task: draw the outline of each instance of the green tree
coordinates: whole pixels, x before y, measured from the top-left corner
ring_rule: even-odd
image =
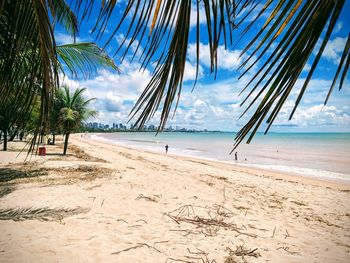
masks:
[[[55,104],[54,108],[59,109],[57,121],[59,122],[56,124],[61,128],[65,137],[63,154],[65,155],[67,151],[68,143],[70,134],[80,127],[81,123],[91,117],[96,116],[97,112],[88,108],[88,104],[94,99],[85,100],[83,94],[86,89],[84,88],[77,88],[72,95],[68,86],[65,86],[59,90],[57,98],[55,101],[56,106]]]
[[[79,23],[74,13],[65,0],[23,0],[19,1],[7,0],[1,0],[0,5],[0,121],[0,126],[6,136],[16,123],[24,125],[33,107],[36,97],[40,97],[40,103],[39,122],[35,130],[32,145],[41,138],[36,135],[44,133],[49,123],[49,116],[53,103],[53,99],[59,87],[59,74],[68,70],[75,76],[82,76],[86,77],[97,72],[97,68],[106,68],[117,70],[116,64],[94,43],[74,43],[67,45],[57,46],[54,33],[55,26],[60,25],[74,40],[79,30]]]

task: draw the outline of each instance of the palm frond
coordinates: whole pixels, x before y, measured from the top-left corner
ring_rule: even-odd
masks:
[[[79,24],[77,18],[74,13],[66,2],[65,0],[47,0],[47,5],[49,6],[49,10],[54,21],[61,25],[66,31],[67,33],[71,34],[75,43],[76,36],[79,30]]]
[[[245,110],[244,115],[254,105],[258,104],[256,111],[248,122],[236,136],[236,146],[251,132],[248,142],[249,143],[262,122],[267,117],[267,132],[288,97],[308,60],[312,58],[312,53],[316,51],[316,56],[313,60],[312,67],[296,101],[292,116],[300,102],[333,31],[338,17],[344,5],[344,0],[326,1],[312,1],[290,0],[273,1],[269,0],[263,2],[254,0],[236,1],[197,0],[195,5],[197,13],[197,75],[199,59],[199,44],[201,40],[199,29],[200,14],[199,9],[204,7],[211,64],[210,69],[215,76],[217,69],[217,49],[220,41],[228,41],[228,31],[231,39],[232,30],[239,26],[247,19],[251,17],[252,11],[258,9],[258,14],[243,31],[242,39],[254,26],[265,12],[272,9],[264,25],[255,35],[243,51],[248,57],[241,67],[244,71],[242,75],[246,74],[259,61],[265,62],[243,90],[251,89],[242,104],[245,104],[251,97],[252,101]],[[144,1],[128,0],[119,23],[115,24],[115,30],[106,43],[110,42],[127,17],[130,21],[124,42],[119,46],[118,53],[125,47],[120,57],[124,58],[133,44],[138,42],[136,50],[143,44],[145,48],[140,59],[143,68],[154,62],[155,64],[153,77],[144,90],[131,113],[131,117],[136,119],[136,125],[141,126],[154,115],[158,109],[162,108],[160,123],[160,130],[164,127],[174,102],[178,103],[180,95],[185,67],[191,9],[194,8],[191,0],[173,1]],[[102,35],[114,9],[116,0],[108,5],[102,5],[100,15],[95,28],[98,37]],[[339,81],[339,88],[343,84],[348,67],[348,49],[345,48],[340,66],[335,76],[335,80],[342,74]],[[320,47],[316,45],[325,29],[325,34]],[[271,46],[276,43],[277,47],[269,54]],[[238,22],[234,21],[236,17],[240,17]],[[257,54],[258,59],[252,61]]]
[[[58,76],[54,36],[46,3],[45,1],[11,1],[7,0],[2,3],[0,21],[0,39],[1,43],[0,60],[0,92],[2,95],[0,99],[0,104],[5,106],[8,110],[13,108],[22,112],[11,122],[14,124],[21,119],[23,123],[34,105],[30,103],[36,100],[37,95],[41,97],[40,117],[40,123],[37,128],[33,140],[36,141],[38,132],[46,125],[49,109],[52,104],[52,97],[58,84]]]
[[[78,43],[62,45],[55,47],[60,60],[67,66],[71,73],[75,77],[83,75],[86,78],[92,75],[97,73],[98,69],[105,68],[120,71],[112,59],[101,49],[94,43],[89,42],[87,43]],[[63,69],[65,65],[60,64],[61,69]]]
[[[86,92],[86,88],[79,88],[75,90],[73,95],[67,84],[59,89],[59,91],[55,100],[55,104],[53,108],[53,115],[57,116],[54,121],[56,121],[55,125],[62,129],[64,134],[69,133],[73,131],[84,121],[91,117],[94,117],[97,113],[97,112],[88,108],[88,104],[95,98],[85,100],[84,95],[85,90]]]
[[[143,1],[129,0],[119,22],[115,27],[114,31],[106,42],[107,46],[123,23],[130,22],[124,39],[117,52],[123,60],[133,44],[137,44],[134,50],[133,59],[140,48],[140,44],[144,46],[140,60],[143,68],[147,68],[152,62],[155,66],[153,76],[131,112],[131,117],[137,117],[135,125],[141,127],[162,106],[162,112],[159,128],[163,128],[172,109],[172,104],[180,98],[185,67],[191,20],[191,11],[194,2],[190,0],[174,1]],[[203,7],[208,28],[206,33],[210,48],[211,73],[216,74],[217,70],[217,51],[220,41],[224,41],[226,46],[226,40],[234,27],[235,5],[234,1],[229,0],[209,1],[202,1],[196,0],[197,12],[197,70],[196,75],[198,76],[200,29],[200,17],[199,9]],[[100,25],[96,25],[95,30],[98,36],[102,35],[114,7],[114,3],[110,5],[101,7],[99,21],[103,21]],[[122,53],[122,46],[126,47]],[[105,15],[105,19],[100,18]]]
[[[311,68],[303,84],[295,101],[295,105],[290,115],[291,120],[301,100],[318,65],[324,50],[334,30],[338,17],[344,6],[344,0],[332,1],[301,1],[291,0],[287,1],[280,1],[275,7],[266,21],[265,25],[269,24],[269,28],[263,28],[257,35],[261,34],[261,40],[253,50],[248,58],[242,65],[246,66],[248,61],[252,59],[255,54],[259,54],[257,59],[244,71],[242,75],[246,74],[256,62],[266,58],[265,63],[261,66],[251,80],[244,89],[251,89],[242,104],[252,99],[242,115],[246,113],[252,106],[258,104],[257,108],[246,125],[237,133],[235,140],[236,140],[233,151],[249,133],[247,144],[251,141],[261,124],[265,119],[267,127],[264,134],[267,133],[290,94],[295,88],[295,83],[299,78],[306,64],[310,59],[313,60]],[[341,71],[346,74],[349,65],[346,61],[349,51],[349,43],[344,48],[343,56],[331,87],[330,92]],[[269,49],[277,40],[278,44],[271,54],[268,54]],[[256,37],[249,43],[245,52],[260,38]],[[338,87],[342,86],[344,79],[340,79]],[[316,52],[314,59],[311,55]],[[321,41],[320,46],[316,45]]]
[[[0,209],[0,220],[4,220],[23,221],[28,220],[51,221],[60,221],[67,217],[72,216],[83,213],[86,213],[91,209],[79,207],[75,208],[64,208],[66,207],[58,208],[52,208],[46,207],[40,208],[36,208],[30,207],[32,208],[16,208]]]
[[[63,65],[66,61],[68,69],[76,75],[81,74],[87,76],[90,69],[93,73],[99,68],[111,68],[116,69],[114,62],[100,49],[96,45],[89,43],[62,46],[57,52],[53,26],[58,23],[69,33],[75,37],[79,29],[76,17],[65,0],[42,0],[38,1],[24,0],[19,1],[5,0],[0,3],[0,41],[1,45],[0,54],[0,112],[1,118],[7,118],[6,127],[27,121],[38,96],[40,97],[39,123],[36,128],[29,151],[34,149],[34,145],[49,124],[49,113],[53,104],[53,97],[57,91],[59,84],[59,70],[66,69]],[[63,56],[58,60],[58,54]]]

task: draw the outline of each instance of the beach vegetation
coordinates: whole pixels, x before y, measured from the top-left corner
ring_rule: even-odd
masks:
[[[94,43],[74,43],[79,29],[79,22],[69,4],[63,0],[31,1],[27,0],[19,1],[3,0],[0,5],[0,41],[1,45],[0,54],[0,127],[4,140],[3,150],[7,150],[7,138],[11,137],[10,132],[21,129],[28,124],[34,105],[39,101],[39,110],[38,121],[33,132],[30,150],[34,150],[34,144],[41,141],[50,123],[49,115],[53,106],[53,100],[59,88],[60,77],[69,72],[74,76],[87,77],[97,73],[98,69],[104,68],[118,70],[113,60],[108,57],[105,52]],[[54,30],[56,25],[60,25],[74,40],[73,44],[56,45]]]
[[[57,111],[55,114],[57,117],[57,125],[62,131],[65,137],[63,154],[66,155],[67,151],[69,138],[70,134],[80,127],[81,123],[91,117],[94,117],[97,113],[97,112],[88,108],[89,104],[95,98],[88,99],[86,100],[83,95],[87,88],[78,88],[72,93],[68,86],[63,86],[59,91],[57,97],[54,102],[55,104],[53,108]]]

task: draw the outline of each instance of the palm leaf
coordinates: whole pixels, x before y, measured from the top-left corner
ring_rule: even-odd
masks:
[[[49,7],[50,12],[52,17],[54,21],[61,25],[66,31],[67,32],[73,36],[75,43],[75,39],[77,34],[79,30],[79,24],[77,19],[74,13],[66,2],[65,0],[47,0],[47,4]]]
[[[39,117],[39,122],[35,130],[30,150],[34,149],[34,144],[39,140],[40,134],[43,134],[49,122],[49,113],[52,108],[54,96],[59,85],[59,69],[64,71],[68,68],[74,76],[82,75],[86,77],[96,72],[98,68],[109,68],[116,69],[114,62],[100,49],[93,42],[60,46],[57,51],[54,33],[55,24],[60,24],[65,30],[75,38],[79,28],[77,18],[65,0],[40,0],[36,1],[26,0],[19,1],[3,0],[0,5],[0,40],[1,44],[0,55],[0,99],[0,114],[2,119],[6,119],[2,128],[25,123],[33,108],[38,96],[40,96]]]
[[[161,118],[159,126],[161,130],[165,125],[171,111],[173,101],[178,102],[181,92],[186,60],[187,51],[190,27],[191,9],[193,4],[191,0],[173,1],[139,1],[129,0],[119,23],[117,23],[114,31],[106,42],[106,46],[113,39],[114,35],[123,23],[126,23],[127,16],[131,18],[125,38],[117,52],[121,54],[123,60],[133,44],[138,41],[134,57],[142,43],[144,46],[141,57],[139,58],[143,68],[147,68],[149,64],[155,62],[154,73],[152,78],[136,103],[131,113],[131,117],[135,117],[137,126],[142,127],[145,122],[162,106]],[[202,1],[202,3],[198,0],[196,5],[199,11],[199,5],[204,6],[208,29],[207,31],[210,48],[211,72],[216,74],[217,70],[217,49],[222,36],[225,36],[225,44],[226,42],[227,31],[231,32],[234,26],[233,22],[235,6],[233,1],[229,0],[211,1]],[[196,74],[198,77],[199,49],[199,43],[200,39],[199,28],[199,13],[197,13],[197,36],[198,40],[197,51],[197,70]],[[100,36],[106,23],[106,19],[100,27],[96,26],[96,30]],[[123,45],[125,45],[125,50],[121,52]],[[102,8],[103,12],[110,14]]]
[[[253,51],[247,60],[250,60],[265,44],[265,47],[258,56],[259,60],[267,56],[266,62],[260,68],[245,88],[252,86],[251,89],[243,103],[249,100],[256,90],[260,88],[257,94],[253,97],[244,114],[260,99],[260,101],[257,108],[248,122],[236,135],[236,142],[233,150],[239,145],[246,136],[250,133],[247,143],[251,141],[259,127],[266,118],[267,127],[265,133],[269,130],[273,122],[276,118],[280,110],[294,88],[297,81],[304,67],[311,57],[312,53],[316,51],[316,55],[314,59],[309,73],[300,90],[291,113],[290,118],[291,119],[301,100],[316,69],[325,48],[335,27],[336,23],[345,1],[308,1],[302,4],[293,0],[289,0],[284,6],[274,8],[282,8],[279,12],[272,12],[267,21],[272,23],[270,29],[266,31],[259,44]],[[338,71],[346,72],[348,68],[345,61],[349,47],[345,47],[342,60],[339,66]],[[279,43],[271,55],[267,55],[268,49],[276,39]],[[325,30],[325,35],[319,47],[316,45]],[[295,19],[291,19],[291,13],[295,14]],[[282,31],[286,32],[279,38],[278,37]],[[338,74],[336,74],[334,81],[338,78]],[[339,84],[341,88],[344,79]],[[254,39],[248,46],[252,46]],[[248,69],[243,74],[248,73]],[[252,85],[256,79],[256,84]]]
[[[256,109],[248,122],[237,134],[235,148],[251,131],[248,144],[263,121],[267,122],[267,132],[293,89],[304,67],[309,60],[313,60],[311,69],[296,101],[292,116],[298,106],[319,63],[323,51],[331,36],[340,13],[344,6],[344,0],[326,1],[317,1],[285,0],[273,1],[243,0],[239,1],[219,0],[197,0],[195,5],[197,9],[197,28],[196,32],[197,50],[197,75],[198,73],[200,33],[199,26],[200,7],[204,8],[211,65],[210,70],[215,75],[217,71],[217,52],[218,44],[222,41],[226,44],[229,35],[231,41],[231,31],[251,17],[252,11],[257,8],[258,14],[246,27],[240,39],[247,38],[247,33],[256,28],[258,20],[266,12],[271,12],[263,25],[251,39],[243,51],[248,56],[241,66],[243,70],[242,76],[251,71],[252,67],[262,60],[263,64],[241,92],[248,90],[248,94],[243,101],[242,105],[251,100],[243,114],[255,105]],[[161,107],[160,130],[164,127],[174,103],[178,103],[180,95],[185,67],[187,45],[189,32],[190,10],[194,6],[191,0],[174,1],[143,1],[129,0],[119,22],[115,24],[115,30],[106,43],[109,44],[114,35],[125,21],[130,18],[125,40],[118,48],[118,54],[124,49],[120,56],[124,58],[132,45],[138,41],[137,51],[142,43],[144,47],[140,60],[144,69],[151,63],[155,64],[153,76],[133,108],[130,116],[136,119],[136,125],[141,126],[154,115],[157,110]],[[115,1],[110,5],[102,5],[99,20],[95,27],[99,37],[102,35],[115,6]],[[343,56],[333,82],[339,79],[339,87],[342,87],[349,65],[349,48],[344,47]],[[316,45],[324,32],[325,34],[320,46]],[[271,48],[274,43],[278,46],[270,53]],[[235,20],[236,16],[242,17],[237,23]],[[317,53],[316,57],[312,57],[313,52]],[[335,84],[331,84],[330,93]]]
[[[64,65],[68,67],[72,75],[76,77],[81,75],[87,78],[96,73],[98,69],[103,68],[107,68],[119,71],[118,67],[117,67],[112,59],[108,57],[108,55],[94,43],[78,43],[62,45],[56,47],[57,55],[58,53],[59,58],[64,64],[65,65],[59,64],[61,68],[64,72]]]
[[[79,88],[75,90],[73,95],[67,84],[59,89],[59,91],[55,100],[55,104],[53,108],[54,113],[57,117],[57,123],[53,123],[63,130],[64,135],[73,131],[84,121],[91,117],[94,117],[97,113],[97,112],[88,108],[88,104],[95,98],[85,100],[84,95],[85,90],[86,92],[86,88]]]
[[[72,216],[83,213],[87,213],[91,209],[79,207],[75,208],[65,208],[67,207],[51,208],[47,207],[39,208],[30,207],[28,208],[14,208],[0,209],[0,220],[4,220],[23,221],[28,220],[51,221],[60,221],[67,217]]]

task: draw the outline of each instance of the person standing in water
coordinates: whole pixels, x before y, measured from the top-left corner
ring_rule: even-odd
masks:
[[[169,146],[167,144],[165,147],[166,154],[167,154]]]
[[[237,161],[238,160],[237,153],[236,151],[235,153],[235,161]]]

